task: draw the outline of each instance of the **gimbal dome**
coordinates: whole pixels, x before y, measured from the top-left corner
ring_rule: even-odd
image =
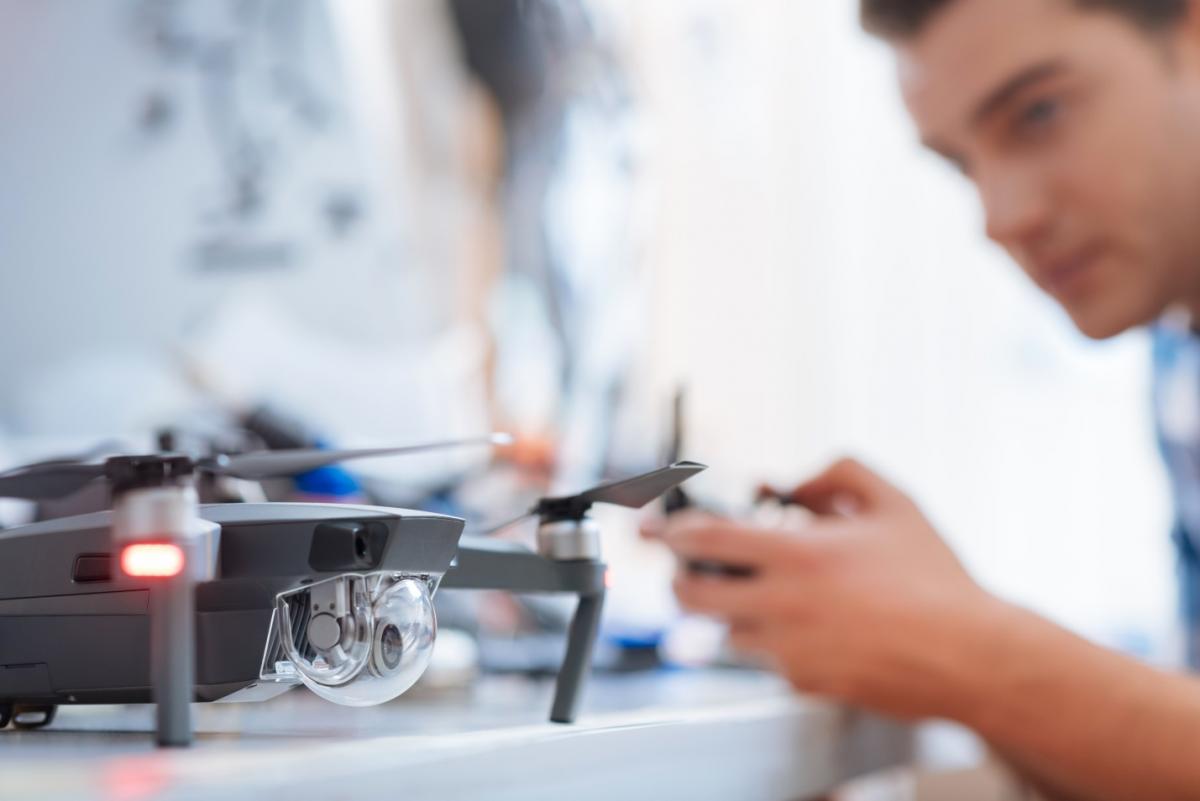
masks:
[[[383,703],[400,695],[416,682],[428,665],[436,637],[436,620],[429,583],[424,579],[393,574],[347,574],[280,594],[277,598],[278,629],[284,650],[302,682],[320,697],[346,706],[368,706]]]

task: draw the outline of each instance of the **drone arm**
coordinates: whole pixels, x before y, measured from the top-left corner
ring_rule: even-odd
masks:
[[[592,560],[569,561],[556,561],[547,559],[521,545],[482,538],[464,536],[460,541],[458,554],[454,565],[446,574],[439,587],[482,590],[486,589],[530,593],[568,593],[582,595],[603,594],[606,565]]]

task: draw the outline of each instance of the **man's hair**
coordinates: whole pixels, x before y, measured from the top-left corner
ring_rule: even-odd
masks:
[[[956,0],[861,0],[861,14],[863,25],[869,32],[886,37],[906,38],[918,34],[931,18]],[[1159,30],[1179,21],[1186,13],[1189,0],[1069,0],[1076,5],[1088,9],[1111,11],[1127,17],[1132,21],[1148,29]]]

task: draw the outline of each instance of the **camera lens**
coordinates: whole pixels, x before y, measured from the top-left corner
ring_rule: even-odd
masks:
[[[389,671],[394,670],[398,667],[401,661],[403,646],[403,638],[398,628],[393,623],[388,623],[380,629],[378,636],[379,642],[379,658],[384,667]]]
[[[384,580],[374,602],[375,634],[370,670],[379,677],[409,686],[420,676],[428,662],[436,634],[436,622],[429,588],[423,581],[410,578]]]

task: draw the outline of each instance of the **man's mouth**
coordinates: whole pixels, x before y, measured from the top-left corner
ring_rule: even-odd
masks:
[[[1038,282],[1046,292],[1061,300],[1066,301],[1078,298],[1088,290],[1095,265],[1098,263],[1101,251],[1098,247],[1087,247],[1067,255],[1050,259],[1039,260],[1036,273]]]

